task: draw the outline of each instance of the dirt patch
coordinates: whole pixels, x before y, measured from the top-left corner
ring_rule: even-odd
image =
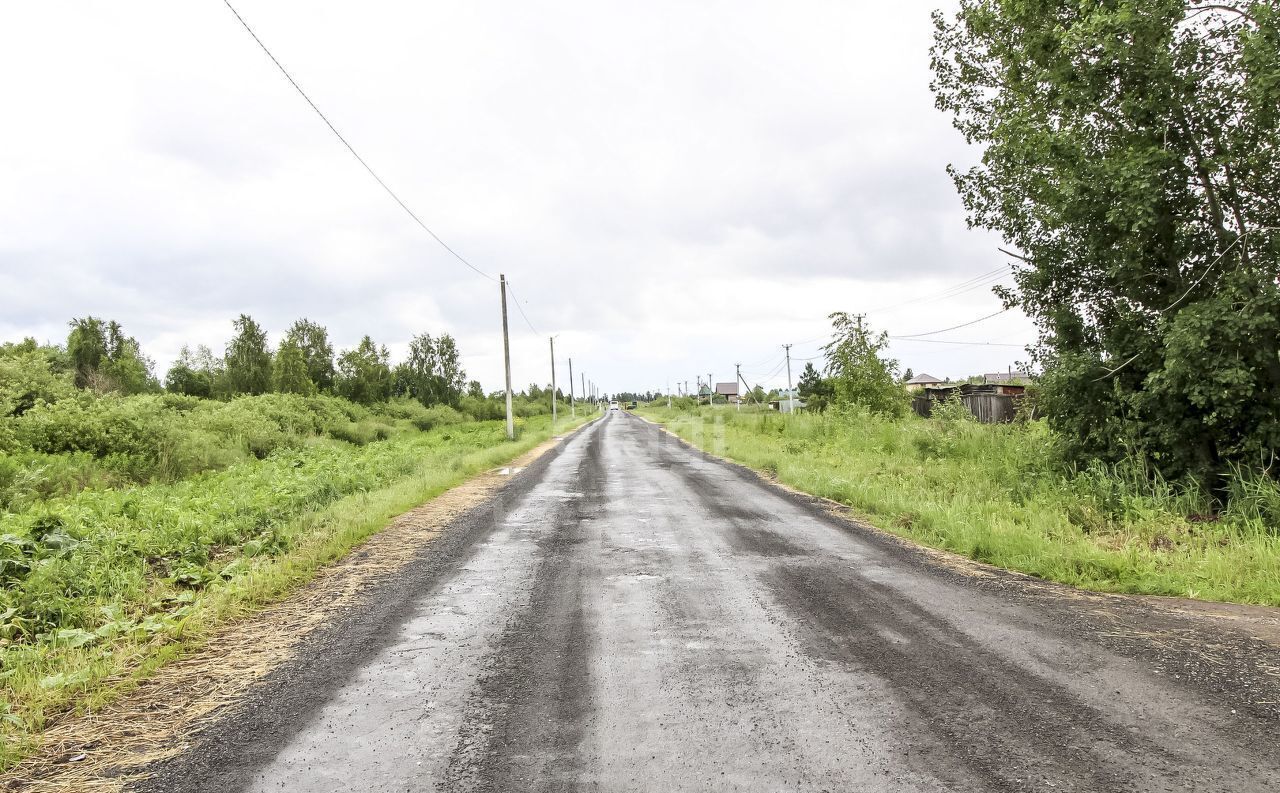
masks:
[[[514,474],[559,444],[562,439],[554,437],[501,468],[481,474],[400,516],[286,599],[216,632],[198,651],[163,666],[131,692],[97,713],[68,716],[43,732],[39,752],[0,776],[0,788],[6,791],[100,793],[118,791],[143,774],[144,767],[179,753],[189,746],[197,732],[217,718],[223,709],[239,700],[255,683],[285,662],[308,635],[351,607],[361,593],[405,568],[455,518],[493,495]]]

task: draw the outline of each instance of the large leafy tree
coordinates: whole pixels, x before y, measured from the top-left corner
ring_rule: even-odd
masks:
[[[274,390],[281,393],[290,393],[306,395],[315,394],[317,389],[308,372],[307,361],[303,351],[292,338],[286,337],[277,350],[273,363]]]
[[[335,389],[339,395],[356,402],[370,404],[385,401],[391,394],[391,372],[389,364],[389,353],[385,346],[379,348],[367,334],[354,349],[346,350],[338,357]]]
[[[413,398],[425,405],[444,404],[457,406],[466,385],[465,373],[461,365],[460,356],[456,343],[452,336],[446,334],[434,339],[428,333],[415,336],[410,342],[408,359],[396,367],[394,375],[394,390],[396,394]]]
[[[325,327],[306,318],[302,318],[294,322],[285,334],[284,341],[296,347],[301,353],[304,360],[307,376],[317,389],[326,392],[332,390],[335,372],[334,363],[334,351]]]
[[[888,343],[887,333],[874,334],[859,321],[844,312],[836,312],[830,315],[833,328],[833,339],[823,348],[827,359],[827,373],[830,379],[836,405],[858,405],[872,412],[892,416],[903,415],[907,406],[906,394],[899,381],[896,361],[883,355]]]
[[[135,338],[126,335],[119,323],[88,316],[70,321],[71,330],[68,336],[67,351],[73,368],[75,384],[82,388],[91,388],[99,392],[115,391],[127,394],[134,394],[157,390],[158,384],[153,373],[154,363],[141,352],[141,347]]]
[[[224,359],[227,390],[232,394],[260,394],[270,392],[272,388],[272,357],[265,331],[249,315],[242,314],[233,323],[235,334],[227,345]]]
[[[1017,249],[1016,288],[1001,292],[1007,305],[1021,307],[1041,328],[1032,356],[1044,367],[1041,406],[1081,456],[1115,459],[1137,450],[1167,475],[1193,475],[1215,485],[1232,464],[1265,466],[1280,443],[1280,166],[1280,9],[1274,2],[1156,0],[964,0],[954,19],[937,14],[933,61],[937,102],[969,141],[984,148],[980,166],[952,173],[973,225],[997,230]]]

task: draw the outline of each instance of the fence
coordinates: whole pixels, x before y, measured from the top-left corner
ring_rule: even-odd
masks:
[[[982,423],[1005,423],[1013,421],[1017,413],[1018,400],[1016,396],[991,393],[969,393],[958,396],[976,419]],[[923,394],[912,398],[912,408],[917,414],[925,418],[930,417],[933,403],[937,400]]]

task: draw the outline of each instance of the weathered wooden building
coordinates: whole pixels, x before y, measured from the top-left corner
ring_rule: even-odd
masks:
[[[912,409],[921,417],[931,416],[933,406],[943,401],[957,399],[964,403],[977,420],[983,423],[993,423],[1012,422],[1016,416],[1019,404],[1025,392],[1025,385],[1008,383],[986,384],[959,383],[925,388],[912,400]]]

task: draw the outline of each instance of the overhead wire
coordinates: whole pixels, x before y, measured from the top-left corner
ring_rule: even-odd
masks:
[[[388,185],[373,169],[321,110],[271,51],[248,23],[228,0],[222,0],[229,10],[295,89],[354,157],[393,200],[425,231],[442,247],[457,260],[477,274],[491,281],[498,281],[493,276],[474,265],[449,245],[418,216]]]
[[[936,335],[976,324],[1004,313],[1010,310],[1007,306],[1001,310],[968,322],[942,329],[923,333],[903,335],[895,338],[903,340],[911,340],[926,336]]]
[[[539,334],[525,313],[521,305],[519,298],[515,295],[511,280],[507,278],[506,283],[508,291],[512,296],[514,305],[532,332]]]
[[[1007,264],[987,272],[977,275],[948,287],[938,292],[871,309],[866,313],[873,313],[890,310],[904,306],[925,302],[931,302],[951,298],[998,282],[1009,275],[1011,271],[1011,265]],[[795,343],[800,346],[829,338],[829,333],[805,340]]]
[[[987,272],[953,285],[936,293],[917,297],[885,306],[869,309],[868,313],[886,311],[908,305],[951,298],[995,283],[1009,275],[1011,271],[1011,265],[1002,265],[1000,268]]]
[[[924,343],[928,343],[958,345],[1012,347],[1022,348],[1028,346],[1024,344],[989,342],[963,341],[954,341],[919,338],[892,336],[888,336],[890,340]]]

